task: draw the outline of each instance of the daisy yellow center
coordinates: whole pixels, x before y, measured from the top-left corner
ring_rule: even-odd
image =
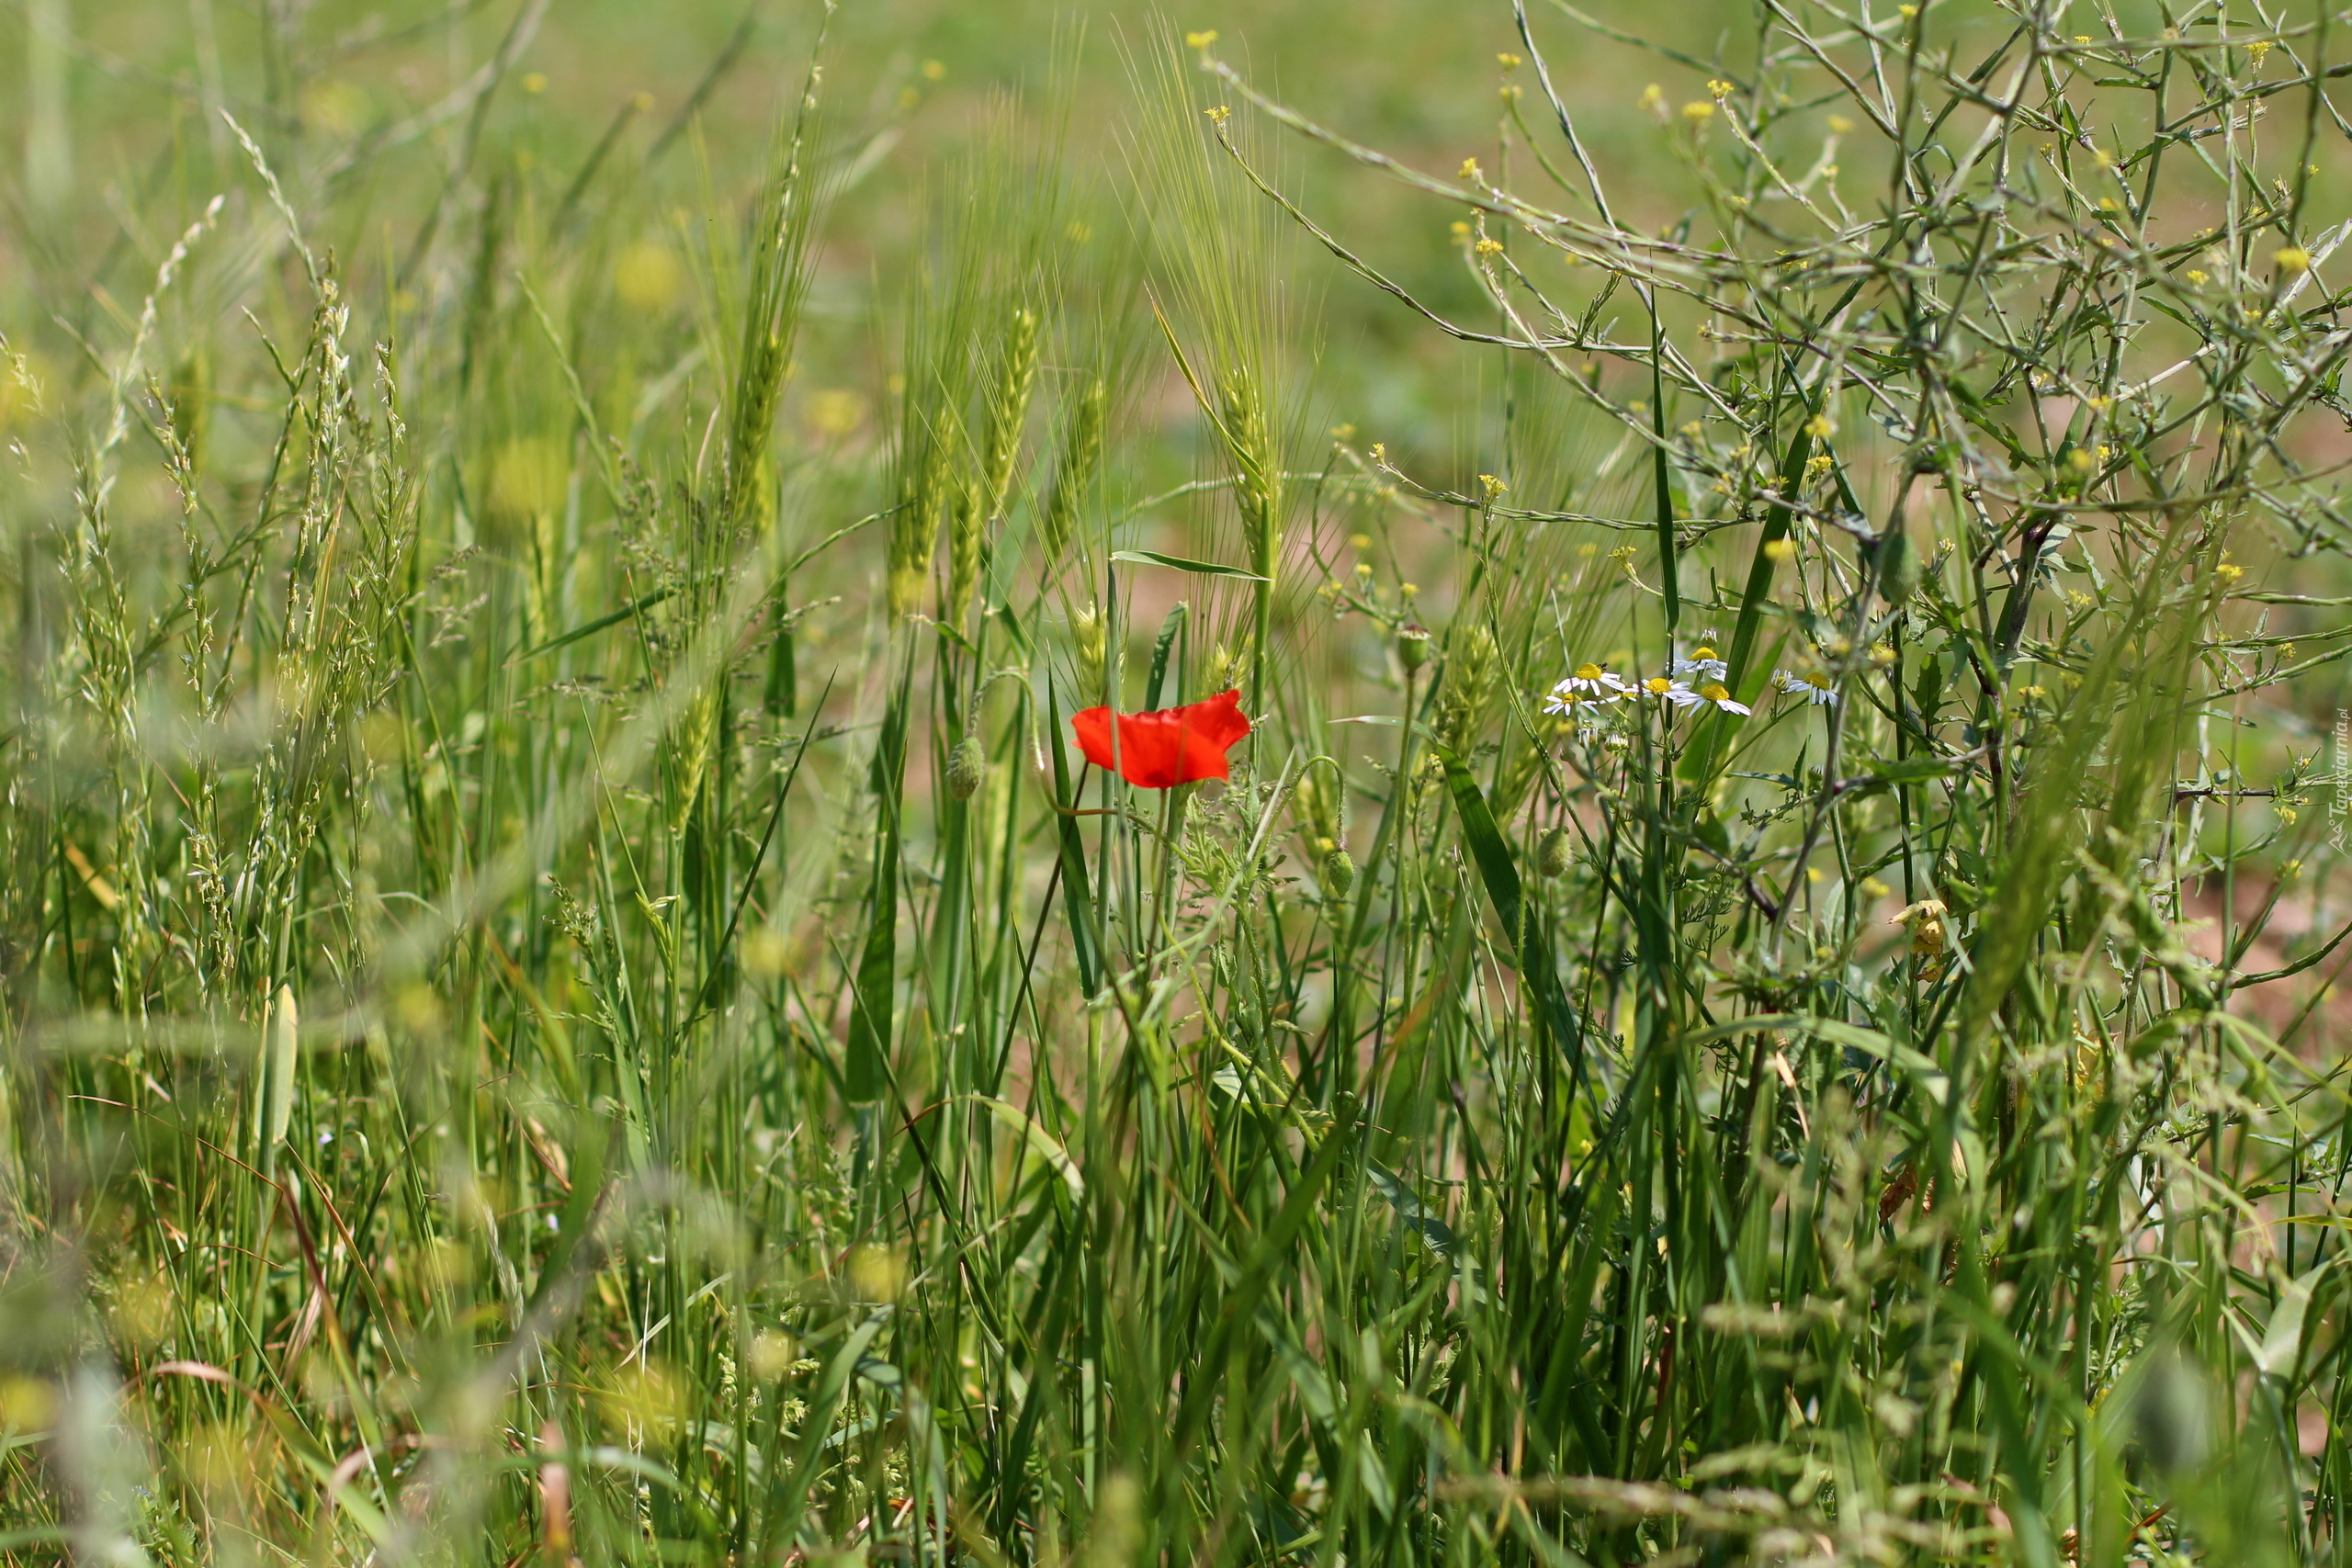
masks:
[[[1693,650],[1691,657],[1695,660],[1713,660],[1715,656],[1715,650],[1710,647],[1702,646]]]
[[[1652,678],[1645,682],[1647,690],[1655,694],[1664,694],[1671,689],[1671,682],[1664,678]]]
[[[1588,662],[1578,667],[1575,673],[1575,677],[1579,680],[1591,681],[1600,679],[1604,673],[1599,665]]]
[[[1710,683],[1700,688],[1700,695],[1709,701],[1721,702],[1728,699],[1731,694],[1725,687],[1718,683]]]
[[[1828,690],[1832,683],[1830,677],[1825,672],[1816,672],[1805,674],[1803,678],[1804,682],[1818,689]]]

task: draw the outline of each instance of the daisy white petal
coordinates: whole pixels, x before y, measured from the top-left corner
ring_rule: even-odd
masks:
[[[1589,662],[1581,665],[1561,682],[1562,686],[1576,692],[1598,695],[1626,694],[1633,689],[1624,680],[1608,671],[1599,663]]]
[[[1674,660],[1668,672],[1676,676],[1698,678],[1717,681],[1727,679],[1728,668],[1726,661],[1718,657],[1712,647],[1702,645],[1692,649],[1688,657]]]
[[[1701,701],[1712,704],[1720,710],[1742,716],[1748,716],[1753,711],[1749,706],[1734,699],[1729,690],[1721,684],[1713,682],[1698,687],[1696,694]]]

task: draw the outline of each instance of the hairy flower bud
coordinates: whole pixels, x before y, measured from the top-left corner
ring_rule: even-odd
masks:
[[[1344,847],[1336,844],[1323,855],[1318,870],[1319,880],[1326,896],[1334,899],[1344,898],[1352,891],[1357,873],[1357,868]]]
[[[1570,830],[1565,827],[1556,827],[1544,833],[1539,840],[1535,858],[1537,870],[1544,877],[1556,878],[1564,874],[1571,865],[1574,847]]]
[[[959,801],[971,799],[984,781],[988,767],[985,747],[977,736],[967,736],[951,750],[944,773],[951,796]]]
[[[1881,597],[1889,606],[1899,606],[1918,591],[1923,578],[1923,566],[1917,550],[1905,533],[1897,531],[1888,535],[1879,547],[1877,553],[1876,585]]]

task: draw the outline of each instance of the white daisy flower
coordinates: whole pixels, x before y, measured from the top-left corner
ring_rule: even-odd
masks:
[[[1555,688],[1600,696],[1626,694],[1634,690],[1632,685],[1597,663],[1589,662],[1579,666]]]
[[[1577,689],[1572,680],[1563,680],[1553,687],[1542,703],[1543,712],[1559,716],[1574,715],[1581,721],[1597,721],[1599,709],[1607,704],[1620,700],[1623,693],[1596,694]]]
[[[1774,679],[1777,688],[1784,694],[1802,695],[1813,705],[1831,705],[1838,700],[1832,678],[1827,672],[1815,671],[1800,677],[1784,671],[1776,671]]]
[[[1668,703],[1677,707],[1687,707],[1703,700],[1685,683],[1662,677],[1653,677],[1641,682],[1639,689],[1641,694]]]
[[[1620,699],[1617,695],[1599,696],[1569,690],[1564,681],[1548,694],[1542,705],[1543,712],[1572,720],[1578,732],[1588,732],[1600,728],[1604,722],[1607,705]]]
[[[1677,677],[1696,678],[1719,682],[1727,679],[1728,664],[1718,657],[1712,647],[1702,645],[1692,649],[1690,655],[1672,663],[1669,673]]]
[[[1696,696],[1702,702],[1711,704],[1720,710],[1741,716],[1751,715],[1752,708],[1735,700],[1727,688],[1717,682],[1709,682],[1696,688]]]

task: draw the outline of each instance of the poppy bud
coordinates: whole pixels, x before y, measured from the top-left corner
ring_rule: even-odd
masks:
[[[1877,554],[1877,589],[1883,601],[1890,606],[1900,606],[1919,589],[1923,579],[1923,566],[1917,550],[1905,532],[1897,531],[1888,535],[1879,547]]]
[[[1419,671],[1427,661],[1430,649],[1431,635],[1428,628],[1416,622],[1408,622],[1399,627],[1396,634],[1396,651],[1400,663],[1408,674]]]
[[[1556,878],[1567,872],[1572,861],[1573,844],[1569,829],[1565,827],[1556,827],[1544,833],[1539,841],[1536,855],[1536,866],[1541,874],[1548,878]]]
[[[978,789],[986,775],[988,761],[984,747],[978,736],[967,736],[952,750],[946,764],[946,781],[950,794],[956,800],[968,800]]]
[[[1319,880],[1327,897],[1336,899],[1346,897],[1352,889],[1356,874],[1356,867],[1343,846],[1334,845],[1323,857],[1319,869]]]

